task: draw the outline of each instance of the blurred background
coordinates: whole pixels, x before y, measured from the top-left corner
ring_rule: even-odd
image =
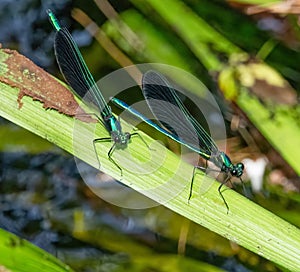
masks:
[[[268,119],[276,121],[277,116],[286,116],[299,127],[300,49],[300,30],[299,23],[300,3],[296,1],[249,1],[192,0],[142,1],[108,1],[104,0],[86,1],[68,1],[0,0],[0,42],[3,48],[15,49],[56,77],[63,79],[56,63],[53,50],[54,32],[46,14],[48,8],[52,9],[63,26],[68,27],[96,80],[119,68],[138,63],[155,62],[173,65],[191,73],[201,80],[213,93],[221,109],[227,128],[227,152],[234,162],[243,161],[246,166],[245,180],[247,187],[246,194],[250,199],[295,225],[300,227],[299,206],[299,172],[287,162],[256,126],[238,101],[239,89],[243,89],[267,108],[269,112]],[[161,206],[143,210],[130,210],[110,205],[94,195],[81,179],[72,156],[52,144],[5,120],[0,118],[0,227],[30,241],[54,255],[77,271],[187,271],[263,271],[281,271],[279,267],[225,239],[183,218]],[[156,134],[175,153],[179,146]],[[134,102],[142,98],[138,89],[126,102]],[[279,86],[275,84],[273,79],[280,76],[285,82]],[[240,184],[236,184],[235,189],[244,194]],[[299,147],[295,147],[294,153],[300,153]]]

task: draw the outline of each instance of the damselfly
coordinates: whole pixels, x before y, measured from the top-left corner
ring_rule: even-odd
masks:
[[[115,161],[112,156],[115,149],[125,149],[130,141],[131,136],[137,135],[144,141],[138,133],[123,132],[120,122],[112,113],[110,106],[107,104],[87,66],[80,52],[78,47],[72,37],[67,28],[61,27],[57,19],[51,10],[47,10],[48,15],[51,22],[56,31],[54,47],[56,59],[62,74],[67,82],[69,84],[76,95],[83,99],[85,103],[90,104],[96,107],[100,114],[96,116],[100,123],[102,123],[110,134],[110,137],[98,138],[93,140],[93,145],[99,165],[100,167],[100,162],[97,154],[96,143],[110,141],[114,142],[108,153],[108,158],[121,172],[121,177],[123,173],[122,169]]]
[[[242,181],[241,177],[245,166],[241,163],[233,164],[228,156],[223,152],[219,150],[215,142],[211,137],[189,112],[182,102],[175,90],[171,86],[165,77],[157,72],[150,70],[143,75],[142,84],[142,92],[149,107],[155,117],[163,125],[161,126],[153,122],[144,116],[139,112],[122,101],[116,98],[112,98],[112,102],[122,108],[127,110],[148,124],[172,139],[197,153],[207,161],[208,160],[218,167],[220,171],[226,173],[227,175],[226,179],[221,183],[218,189],[219,193],[223,200],[228,210],[230,210],[221,190],[223,185],[229,181],[231,175],[237,177]],[[194,168],[190,189],[189,200],[191,198],[196,167],[205,171],[207,168],[196,166]]]

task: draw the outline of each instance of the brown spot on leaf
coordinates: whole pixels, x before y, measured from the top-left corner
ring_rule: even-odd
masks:
[[[89,116],[83,116],[86,114],[82,108],[80,108],[72,92],[62,85],[53,77],[41,68],[36,65],[30,60],[25,57],[14,50],[6,49],[2,49],[2,52],[6,53],[8,56],[4,63],[6,66],[6,72],[0,75],[0,81],[20,90],[18,97],[19,108],[23,106],[22,99],[25,96],[29,96],[36,100],[42,102],[45,109],[54,109],[64,114],[71,116],[75,116],[76,118],[86,122],[97,122]]]
[[[282,86],[271,85],[267,82],[266,81],[257,79],[254,84],[249,90],[253,93],[258,97],[264,101],[278,104],[287,105],[293,106],[297,104],[297,93],[286,83]]]

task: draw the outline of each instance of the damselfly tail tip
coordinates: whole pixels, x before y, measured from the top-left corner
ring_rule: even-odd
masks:
[[[57,19],[51,9],[47,9],[46,11],[50,20],[51,23],[56,30],[57,31],[58,31],[62,28],[61,27],[58,20]]]
[[[46,12],[48,15],[48,16],[52,16],[50,15],[53,14],[52,10],[51,9],[47,9]]]

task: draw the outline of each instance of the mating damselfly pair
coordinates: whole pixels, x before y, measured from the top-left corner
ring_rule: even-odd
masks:
[[[143,75],[142,84],[142,92],[149,107],[153,114],[161,125],[156,124],[128,105],[124,102],[116,98],[112,98],[112,102],[122,108],[127,110],[160,132],[177,142],[187,147],[198,154],[207,161],[209,160],[219,168],[221,172],[227,173],[227,177],[220,185],[218,190],[228,210],[229,209],[221,190],[222,186],[233,176],[241,178],[244,168],[242,163],[233,164],[228,156],[223,152],[219,150],[215,142],[204,129],[189,112],[182,102],[175,90],[173,89],[165,77],[156,71],[150,70]],[[116,163],[112,157],[115,149],[122,149],[126,148],[131,139],[131,136],[140,136],[137,132],[131,133],[122,131],[120,120],[114,116],[110,107],[106,102],[92,76],[76,44],[68,30],[60,25],[52,11],[47,10],[50,20],[56,31],[54,47],[56,59],[60,69],[66,80],[71,87],[75,94],[81,98],[85,98],[85,103],[95,105],[99,113],[97,116],[98,121],[103,124],[111,137],[98,138],[93,140],[93,144],[96,156],[100,166],[96,148],[96,144],[100,142],[111,141],[113,144],[108,153],[109,160],[120,170],[122,176],[122,168]],[[192,190],[195,173],[195,169],[206,169],[199,166],[195,166],[190,189],[189,200],[192,195]],[[158,105],[156,101],[161,101],[170,105],[172,107],[164,107],[163,111]],[[185,135],[195,135],[196,141],[184,136]],[[170,124],[167,120],[173,120]]]

